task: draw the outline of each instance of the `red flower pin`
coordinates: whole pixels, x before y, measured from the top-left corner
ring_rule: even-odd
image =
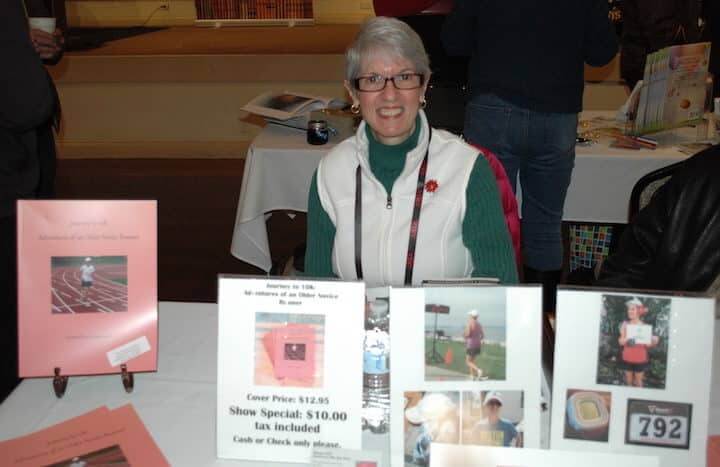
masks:
[[[430,179],[432,180],[427,181],[425,185],[425,190],[430,193],[434,192],[438,189],[439,185],[437,181],[434,179]]]

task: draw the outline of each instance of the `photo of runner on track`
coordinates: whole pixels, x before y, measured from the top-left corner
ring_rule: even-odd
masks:
[[[101,313],[124,312],[128,309],[128,301],[127,256],[64,256],[51,258],[51,313],[56,314],[85,313]]]

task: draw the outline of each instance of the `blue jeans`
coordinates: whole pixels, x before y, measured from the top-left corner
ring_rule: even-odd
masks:
[[[522,196],[521,226],[524,264],[539,271],[559,270],[562,265],[562,249],[561,226],[564,203],[574,164],[578,115],[573,113],[556,113],[538,112],[519,107],[492,94],[473,95],[467,106],[464,127],[465,138],[470,142],[487,148],[496,154],[504,166],[514,191],[519,174]]]

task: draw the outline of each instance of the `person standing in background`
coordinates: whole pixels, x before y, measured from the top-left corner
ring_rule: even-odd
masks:
[[[702,16],[705,22],[701,40],[711,42],[711,49],[710,56],[709,71],[713,74],[714,80],[713,97],[720,97],[720,3],[716,0],[705,0],[702,5]]]
[[[37,198],[51,198],[55,196],[56,152],[54,134],[59,128],[61,115],[59,98],[52,80],[50,80],[55,106],[52,116],[45,122],[37,127],[38,154],[40,162],[40,180],[36,194]],[[63,32],[57,27],[52,34],[36,28],[30,28],[30,35],[33,46],[45,65],[56,65],[60,60],[64,52],[64,39]],[[28,18],[37,17],[52,17],[52,12],[44,0],[24,0]]]
[[[623,0],[622,4],[623,18],[623,30],[621,40],[621,76],[628,87],[628,92],[634,88],[637,82],[643,78],[645,63],[647,55],[668,46],[696,42],[700,40],[700,32],[698,23],[700,2],[696,0]],[[718,0],[705,0],[707,4]]]
[[[470,55],[468,86],[470,96],[465,113],[464,136],[471,143],[486,147],[497,155],[503,164],[514,190],[518,173],[522,192],[522,216],[521,227],[523,247],[524,281],[543,284],[543,306],[546,311],[554,311],[556,286],[560,278],[563,257],[562,250],[561,225],[564,203],[574,164],[578,114],[581,110],[584,85],[584,65],[601,66],[611,61],[617,52],[617,39],[608,15],[607,0],[559,0],[550,4],[533,0],[455,0],[453,8],[443,24],[441,41],[449,55]]]
[[[0,69],[0,334],[0,402],[4,399],[19,382],[17,368],[17,355],[16,244],[16,199],[36,197],[40,179],[40,162],[38,156],[38,143],[37,128],[53,116],[55,101],[51,81],[32,45],[27,19],[25,15],[22,0],[5,0],[0,3],[0,47],[4,62]]]

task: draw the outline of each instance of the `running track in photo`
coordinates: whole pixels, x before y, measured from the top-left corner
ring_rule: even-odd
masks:
[[[82,313],[101,313],[124,312],[128,310],[127,273],[127,256],[95,256],[91,257],[81,256],[51,257],[51,277],[52,313],[57,314]]]

